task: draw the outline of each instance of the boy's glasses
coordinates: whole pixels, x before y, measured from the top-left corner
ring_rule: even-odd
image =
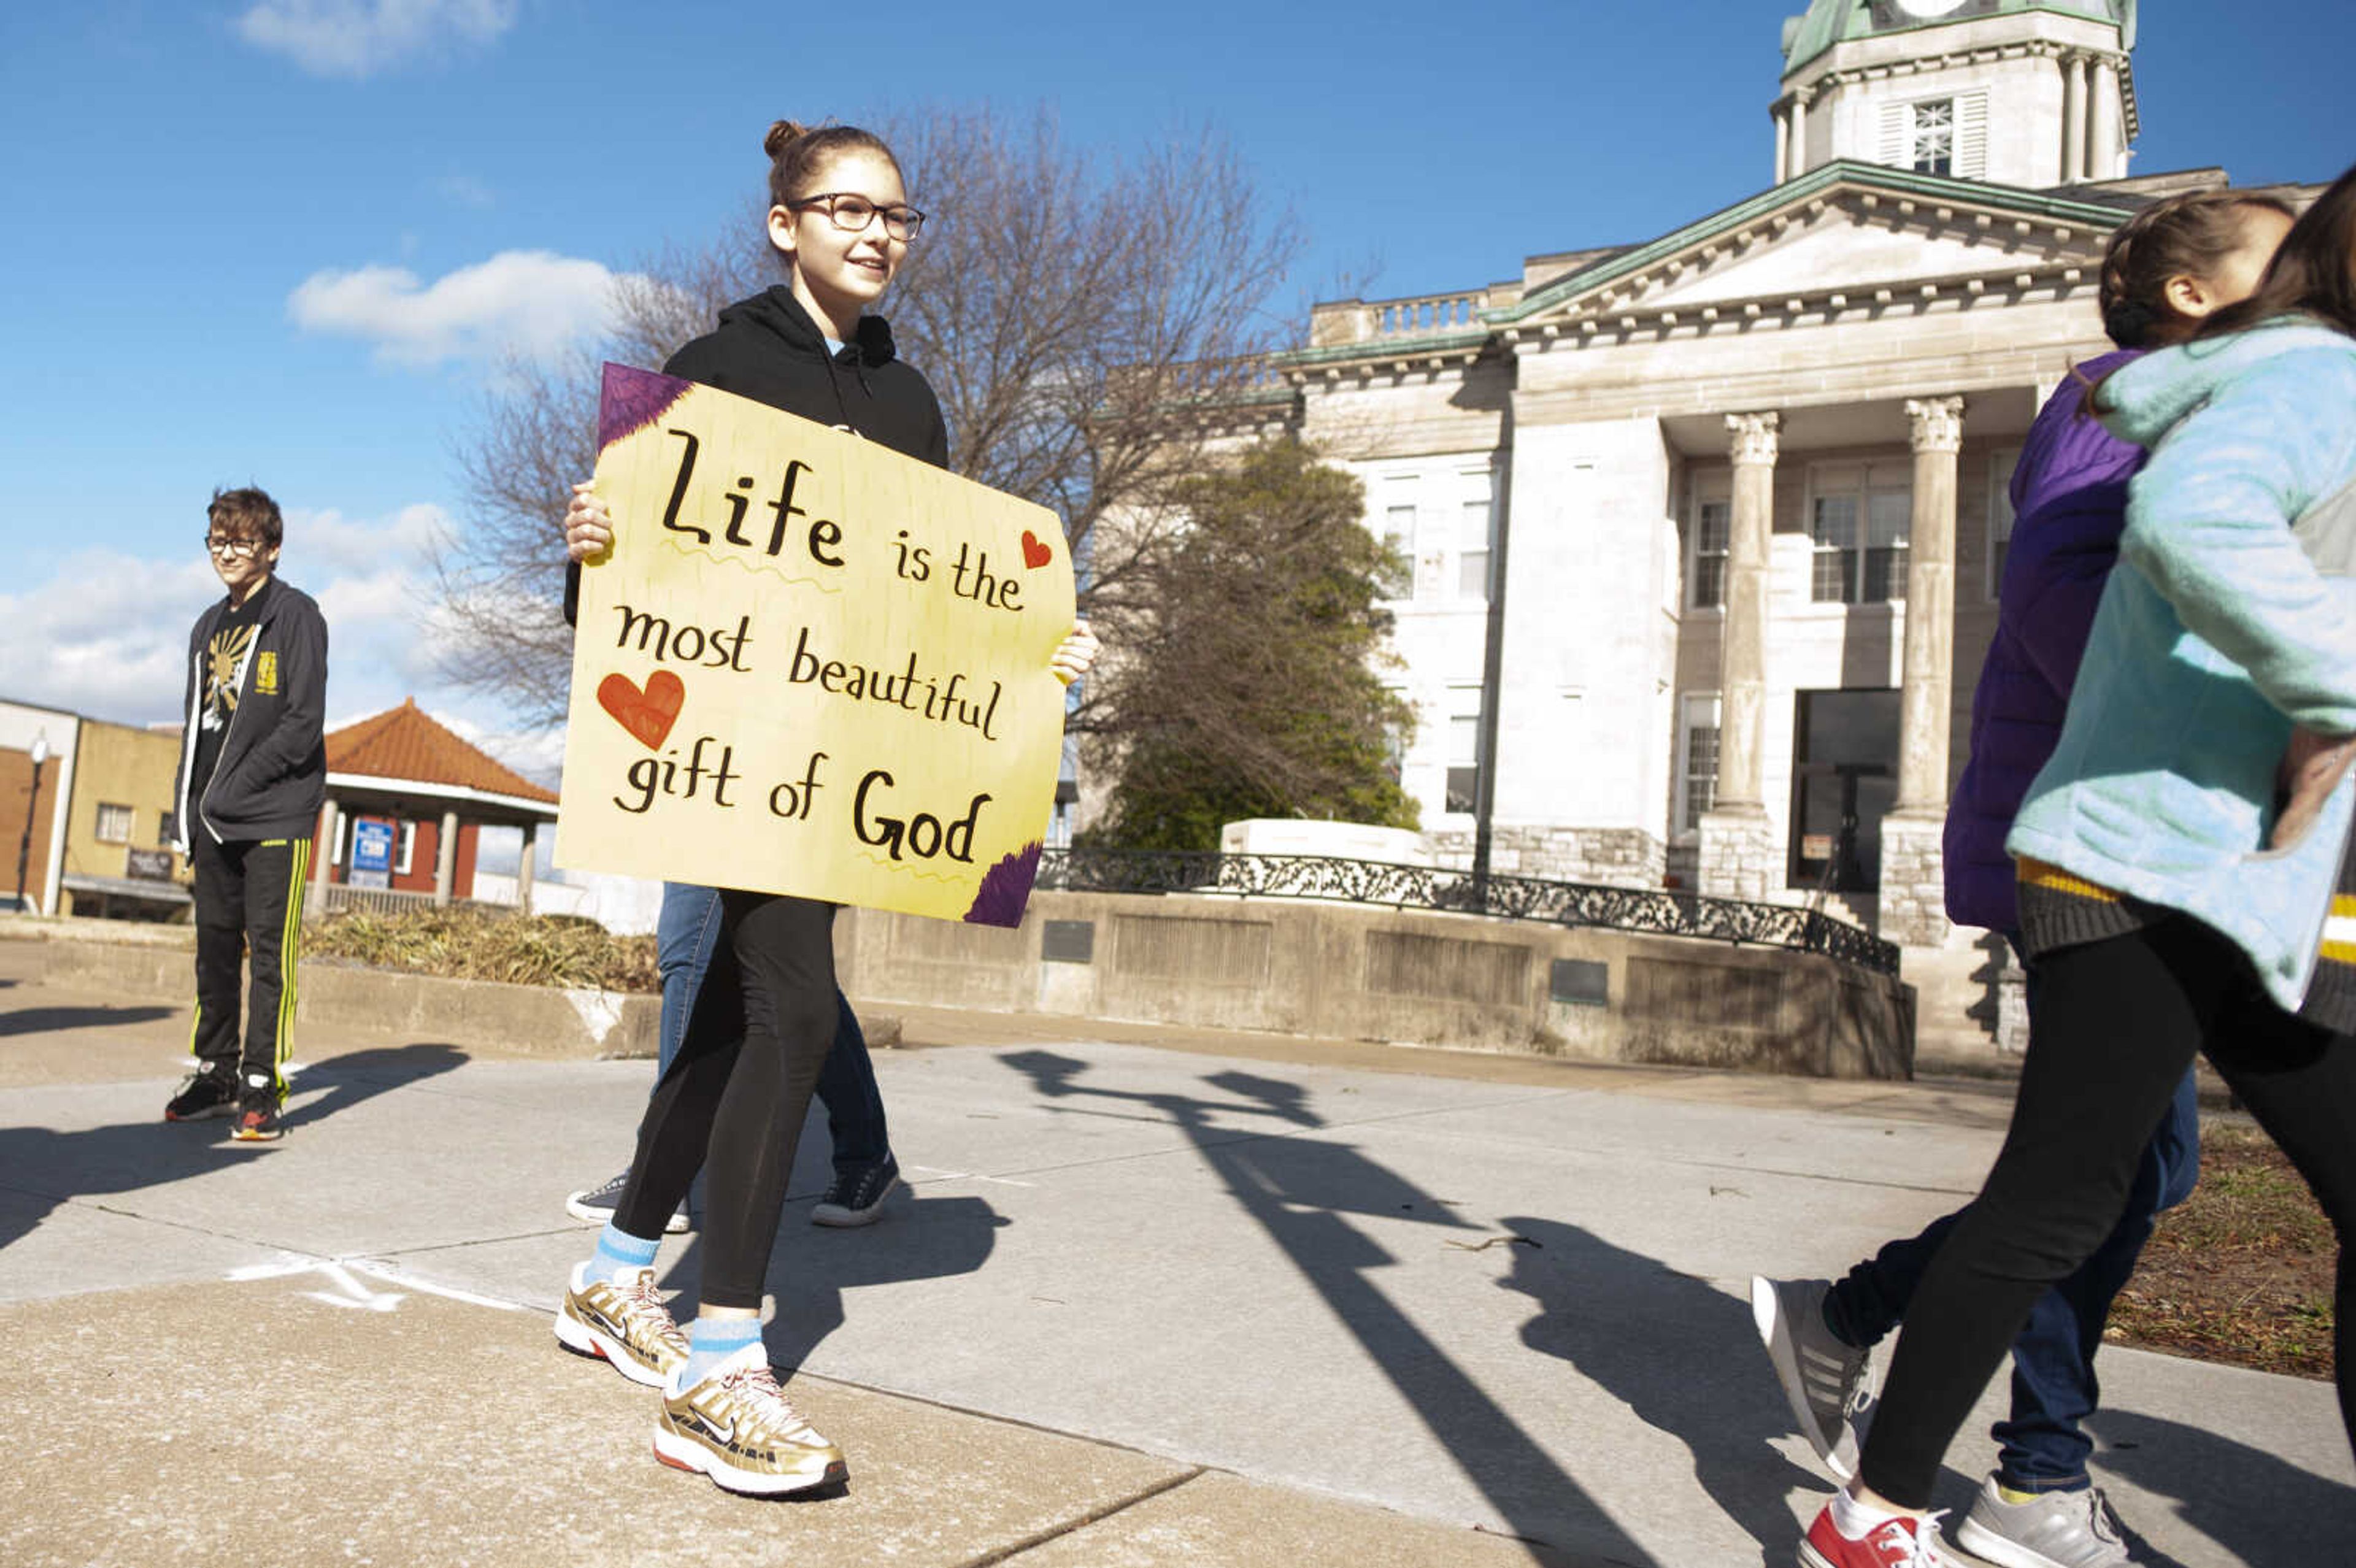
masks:
[[[208,551],[213,555],[225,556],[240,559],[252,559],[264,546],[261,539],[253,538],[228,538],[208,535],[204,541]]]
[[[863,233],[880,213],[890,239],[905,241],[912,239],[921,228],[926,215],[906,205],[881,207],[863,196],[848,193],[819,193],[786,204],[793,210],[814,206],[823,208],[835,227],[850,233]]]

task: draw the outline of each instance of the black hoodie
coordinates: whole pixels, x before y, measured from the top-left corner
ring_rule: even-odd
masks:
[[[685,345],[664,364],[663,373],[740,395],[830,427],[846,428],[893,450],[944,468],[949,461],[946,428],[935,394],[919,372],[896,359],[890,328],[881,316],[862,316],[853,340],[830,357],[822,332],[787,284],[778,285],[722,309],[715,330]],[[579,568],[568,566],[563,609],[568,624],[576,621]]]
[[[327,675],[328,629],[314,599],[273,574],[254,592],[255,633],[240,656],[231,677],[236,696],[212,772],[198,800],[190,797],[205,684],[208,642],[230,607],[225,596],[200,614],[190,633],[182,754],[175,791],[175,846],[187,851],[201,830],[219,842],[309,837],[324,804],[327,767],[323,743],[324,699]]]

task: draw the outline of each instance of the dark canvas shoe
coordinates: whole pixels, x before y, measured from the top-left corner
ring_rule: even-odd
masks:
[[[202,1069],[189,1075],[166,1106],[165,1119],[171,1122],[188,1121],[236,1115],[239,1108],[237,1088],[233,1075]]]
[[[273,1087],[248,1087],[240,1096],[237,1106],[237,1120],[230,1132],[235,1141],[272,1141],[283,1136],[280,1096]]]
[[[566,1202],[566,1211],[577,1220],[601,1225],[610,1222],[626,1188],[628,1174],[626,1170],[597,1187],[571,1193]],[[681,1233],[692,1228],[686,1206],[683,1202],[664,1225],[667,1234]]]
[[[839,1229],[869,1225],[881,1217],[886,1199],[898,1183],[897,1161],[888,1157],[884,1162],[847,1176],[837,1172],[826,1194],[812,1210],[812,1223]]]

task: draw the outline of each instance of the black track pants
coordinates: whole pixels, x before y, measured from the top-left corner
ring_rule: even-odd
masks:
[[[838,1021],[831,932],[835,906],[802,899],[723,890],[721,932],[678,1053],[653,1093],[641,1125],[637,1153],[614,1223],[626,1234],[655,1239],[685,1196],[699,1168],[707,1170],[701,1300],[707,1306],[757,1309],[799,1136],[816,1081],[833,1040]]]
[[[1903,1507],[1927,1508],[1944,1453],[2041,1294],[2091,1255],[2118,1221],[2144,1146],[2195,1052],[2203,1051],[2306,1179],[2340,1234],[2337,1381],[2344,1422],[2356,1437],[2356,1332],[2347,1240],[2356,1218],[2356,1040],[2304,1025],[2271,1003],[2236,947],[2200,922],[2177,915],[2149,929],[2041,955],[2039,996],[2010,1130],[1980,1196],[1951,1232],[1914,1295],[1860,1463],[1864,1484]]]
[[[283,1094],[282,1067],[292,1054],[301,917],[312,848],[309,839],[215,842],[199,829],[193,847],[197,999],[190,1050],[202,1070],[225,1073],[235,1068],[243,1076],[265,1074]],[[240,1048],[240,986],[244,961],[250,957],[251,972],[241,1051]]]

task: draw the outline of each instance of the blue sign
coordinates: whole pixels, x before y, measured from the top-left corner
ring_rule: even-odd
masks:
[[[397,832],[394,823],[375,819],[357,819],[353,825],[352,859],[348,880],[354,886],[388,888]]]

